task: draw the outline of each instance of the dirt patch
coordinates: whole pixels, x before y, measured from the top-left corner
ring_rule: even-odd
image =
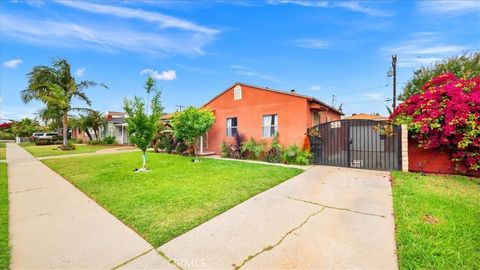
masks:
[[[426,215],[423,217],[423,221],[426,223],[431,224],[436,224],[440,222],[440,220],[434,216],[432,215]]]

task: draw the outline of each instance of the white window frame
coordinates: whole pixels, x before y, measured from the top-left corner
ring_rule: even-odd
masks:
[[[238,118],[236,117],[227,117],[226,120],[226,136],[229,137],[233,137],[234,135],[233,129],[235,129],[236,132],[238,132]],[[232,126],[232,119],[236,119],[236,125],[234,126]]]
[[[236,85],[233,90],[234,92],[234,100],[238,100],[242,99],[242,87],[240,85]]]
[[[279,114],[269,114],[267,115],[263,115],[262,118],[262,137],[265,138],[270,138],[274,136],[278,133],[279,122],[278,115]],[[271,118],[270,119],[270,124],[266,124],[265,118],[268,117],[273,117],[275,119],[273,124],[271,124],[272,120]],[[273,131],[272,133],[272,129],[273,127]]]

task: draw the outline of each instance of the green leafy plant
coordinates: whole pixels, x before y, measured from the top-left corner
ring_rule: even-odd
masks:
[[[445,73],[451,73],[460,79],[469,79],[480,75],[480,52],[475,52],[475,53],[452,57],[427,67],[423,67],[415,71],[412,79],[408,81],[403,90],[403,92],[399,97],[400,100],[406,100],[410,97],[416,94],[422,94],[425,90],[423,87],[426,83],[435,77]]]
[[[151,143],[157,131],[157,125],[163,108],[160,101],[160,92],[155,90],[150,104],[151,110],[150,114],[146,114],[145,104],[144,100],[138,96],[134,96],[133,100],[124,99],[124,109],[128,116],[126,120],[128,124],[129,141],[136,145],[143,153],[143,159],[142,168],[136,171],[143,172],[147,171],[146,166],[146,152],[147,148]]]
[[[103,141],[105,144],[112,144],[116,142],[115,137],[113,136],[108,136],[104,138]]]
[[[74,150],[76,149],[76,145],[71,142],[72,141],[67,141],[67,143],[68,144],[59,146],[59,149],[64,150]]]
[[[226,141],[222,141],[221,145],[220,146],[220,152],[222,157],[226,158],[231,157],[231,149],[229,145],[228,145]]]
[[[267,152],[265,156],[265,161],[273,163],[280,163],[282,160],[282,147],[280,143],[279,142],[279,133],[276,133],[272,140],[270,144],[270,148]]]
[[[248,159],[254,160],[258,160],[262,153],[263,153],[265,147],[265,143],[266,142],[262,141],[257,142],[252,136],[249,140],[242,145],[242,150],[244,154],[244,156]]]
[[[28,118],[24,118],[19,121],[14,123],[12,127],[12,132],[15,136],[20,137],[29,137],[36,131],[40,129],[40,125],[39,124],[36,120]]]
[[[206,109],[200,109],[193,107],[189,107],[183,111],[175,113],[171,121],[174,132],[177,139],[184,140],[189,146],[193,148],[195,155],[195,161],[198,161],[197,150],[197,146],[199,138],[208,131],[213,124],[215,120],[215,118],[212,112]]]
[[[290,146],[286,149],[285,150],[282,157],[282,161],[285,163],[289,164],[306,165],[310,164],[311,155],[310,152],[302,150],[298,145],[294,144],[295,145]]]

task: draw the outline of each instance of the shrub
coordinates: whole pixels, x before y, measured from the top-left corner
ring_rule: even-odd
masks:
[[[256,160],[258,160],[260,156],[264,150],[265,146],[265,142],[261,141],[257,142],[252,136],[248,141],[244,143],[241,147],[243,154],[247,159]]]
[[[103,142],[106,144],[111,144],[115,143],[115,137],[113,136],[108,136],[104,138]]]
[[[245,137],[243,133],[237,131],[233,136],[234,138],[234,142],[231,147],[231,156],[232,158],[241,159],[243,158],[243,146],[245,139]]]
[[[226,141],[223,141],[220,146],[220,152],[222,157],[226,158],[231,157],[231,149],[229,145],[228,145]]]
[[[67,141],[67,143],[68,144],[59,146],[59,149],[64,150],[62,151],[74,150],[76,149],[76,145],[71,142],[72,141]]]
[[[480,75],[469,79],[460,79],[451,73],[446,73],[432,79],[422,87],[422,93],[413,95],[397,107],[391,117],[396,124],[408,124],[409,130],[418,141],[420,147],[424,149],[446,149],[450,154],[451,158],[456,164],[457,170],[463,171],[480,169]]]
[[[307,151],[300,149],[300,147],[295,144],[286,149],[283,154],[282,159],[283,162],[289,164],[306,165],[310,164],[310,162],[311,154]]]
[[[100,140],[91,140],[87,142],[89,143],[87,144],[92,145],[98,145],[104,143]]]
[[[271,142],[270,147],[265,156],[265,161],[273,163],[280,163],[282,160],[282,148],[279,142],[279,133],[276,133]]]
[[[161,134],[158,139],[157,144],[158,148],[159,148],[169,153],[171,153],[174,148],[175,150],[176,143],[172,133],[161,133]]]
[[[178,142],[175,149],[178,154],[183,154],[186,150],[187,152],[188,146],[184,143],[186,142],[181,141],[179,142]]]

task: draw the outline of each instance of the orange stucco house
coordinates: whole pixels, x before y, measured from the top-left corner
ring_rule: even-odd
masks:
[[[312,97],[298,94],[293,90],[288,92],[259,87],[243,83],[236,83],[212,99],[203,106],[213,112],[216,120],[213,126],[203,138],[203,150],[212,151],[218,154],[220,150],[220,146],[223,141],[232,142],[234,132],[242,132],[248,138],[252,137],[258,140],[262,139],[268,142],[278,131],[280,143],[285,146],[296,144],[302,146],[307,128],[322,123],[340,119],[344,113]]]

